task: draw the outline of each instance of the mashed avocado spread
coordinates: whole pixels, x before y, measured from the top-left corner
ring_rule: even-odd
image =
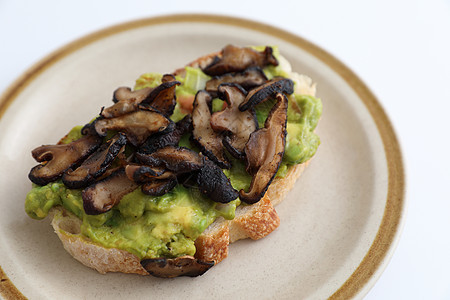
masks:
[[[205,197],[195,188],[188,188],[178,185],[167,194],[157,197],[143,194],[139,188],[123,197],[120,203],[107,212],[99,215],[88,215],[84,213],[81,190],[68,189],[60,180],[43,186],[34,185],[26,197],[25,210],[29,216],[35,219],[44,219],[52,207],[61,205],[82,220],[81,234],[108,248],[112,247],[125,250],[134,254],[141,259],[163,257],[171,258],[186,255],[194,255],[196,250],[194,244],[195,239],[219,216],[232,220],[235,215],[235,209],[240,203],[239,198],[227,204],[219,204]],[[314,155],[320,142],[319,137],[313,132],[322,113],[321,100],[311,96],[292,94],[289,99],[286,146],[282,163],[276,176],[285,177],[290,166],[305,162]],[[197,91],[204,88],[206,82],[210,77],[197,68],[186,67],[186,78],[176,78],[182,83],[176,90],[177,97],[194,96]],[[252,178],[246,173],[244,163],[233,159],[231,169],[223,171],[235,189],[248,189]],[[141,89],[145,87],[155,87],[161,83],[161,74],[148,73],[141,76],[136,82],[135,89]],[[258,105],[256,111],[259,126],[263,127],[265,121],[274,102],[267,101]],[[280,66],[276,67],[271,66],[263,69],[268,78],[288,75]],[[81,125],[72,129],[60,142],[69,143],[81,137]],[[182,119],[184,115],[178,103],[171,118],[174,122]],[[223,103],[221,99],[213,99],[213,111],[221,110]],[[180,146],[192,147],[187,136],[180,141]],[[278,49],[274,47],[274,55],[278,58]]]

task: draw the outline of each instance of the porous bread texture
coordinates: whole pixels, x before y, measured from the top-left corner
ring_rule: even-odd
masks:
[[[143,268],[138,257],[124,250],[112,248],[106,248],[93,242],[88,238],[82,235],[80,229],[82,222],[73,214],[60,206],[52,209],[54,216],[51,224],[67,252],[83,264],[98,271],[99,273],[104,274],[108,272],[113,272],[132,273],[144,275],[148,275],[147,271]]]
[[[213,261],[217,264],[227,257],[229,244],[241,239],[250,238],[255,240],[266,236],[279,226],[280,220],[274,207],[284,199],[304,170],[309,162],[290,167],[285,177],[281,178],[275,178],[262,199],[253,205],[240,205],[236,210],[235,219],[227,220],[221,217],[215,220],[195,241],[196,251],[195,257],[205,261]],[[83,264],[103,274],[110,272],[132,273],[144,275],[149,275],[147,271],[141,266],[139,258],[133,254],[123,250],[112,248],[107,248],[95,243],[81,234],[81,221],[74,215],[61,207],[52,208],[54,215],[52,225],[67,252]],[[315,85],[309,77],[291,71],[291,67],[285,58],[280,57],[280,64],[295,82],[295,93],[314,96],[316,91]],[[211,63],[214,57],[221,53],[213,53],[204,56],[192,62],[187,66],[204,68]],[[184,68],[175,70],[174,74],[184,76]]]

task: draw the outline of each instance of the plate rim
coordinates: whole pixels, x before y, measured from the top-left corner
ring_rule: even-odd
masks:
[[[153,26],[170,23],[194,22],[201,23],[213,23],[245,28],[275,36],[300,48],[324,63],[340,76],[352,89],[368,110],[375,123],[383,144],[387,163],[388,183],[385,208],[381,222],[376,235],[368,251],[358,266],[344,283],[331,295],[329,299],[343,299],[352,298],[361,293],[366,294],[379,277],[391,258],[399,239],[404,220],[405,210],[405,173],[403,159],[399,142],[392,124],[382,106],[375,96],[366,85],[352,70],[331,54],[313,43],[297,35],[280,28],[257,21],[227,15],[207,14],[168,14],[128,21],[107,27],[81,37],[57,49],[38,61],[12,82],[0,96],[0,119],[4,116],[8,108],[23,90],[37,77],[55,63],[72,53],[94,42],[122,32],[142,27]],[[27,299],[8,277],[0,266],[0,295],[6,299]]]

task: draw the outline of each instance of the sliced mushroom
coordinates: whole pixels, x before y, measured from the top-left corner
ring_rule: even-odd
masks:
[[[169,75],[165,75],[164,82],[160,85],[154,88],[147,98],[141,102],[141,105],[148,105],[162,113],[167,116],[169,116],[173,113],[176,103],[176,93],[175,95],[176,86],[181,84],[180,82],[175,80]]]
[[[105,172],[95,180],[97,181],[102,180],[118,170],[122,168],[125,168],[130,162],[134,156],[134,152],[127,158],[124,152],[126,151],[120,151],[113,163],[114,166],[112,167],[107,168]]]
[[[87,135],[69,144],[51,145],[44,145],[33,150],[32,155],[35,160],[42,163],[32,168],[28,176],[31,181],[39,185],[45,185],[60,178],[65,171],[79,164],[87,157],[99,147],[102,142],[102,138],[96,135]]]
[[[250,138],[245,148],[247,163],[247,172],[253,176],[251,182],[249,191],[240,190],[239,197],[244,202],[251,204],[258,202],[264,195],[266,191],[276,174],[281,163],[285,150],[288,98],[283,94],[279,92],[276,96],[277,102],[271,110],[265,123],[265,127],[258,130],[251,134]]]
[[[174,76],[170,74],[165,74],[162,79],[162,84],[154,88],[146,88],[134,91],[127,87],[121,87],[116,90],[113,95],[113,100],[115,104],[102,110],[101,115],[106,118],[114,118],[137,110],[139,105],[148,105],[166,115],[171,115],[176,104],[175,90],[176,86],[180,84],[180,82],[175,80]]]
[[[163,83],[172,81],[176,81],[176,77],[172,74],[164,74],[162,77],[161,82]]]
[[[234,200],[238,198],[239,194],[238,191],[233,188],[230,181],[219,167],[215,164],[208,160],[201,169],[197,177],[197,181],[199,188],[201,192],[212,200],[216,202],[223,203],[227,203]]]
[[[100,116],[93,121],[84,125],[80,132],[81,132],[82,135],[98,135],[98,134],[95,129],[95,123],[97,120],[103,118]]]
[[[118,117],[137,110],[139,104],[151,94],[152,88],[145,88],[140,90],[132,91],[127,87],[119,87],[114,93],[113,100],[115,104],[109,107],[102,109],[100,115],[105,118],[113,118]]]
[[[220,132],[224,131],[232,134],[223,140],[224,145],[230,153],[237,158],[242,158],[244,154],[244,149],[251,133],[255,131],[258,127],[258,124],[254,110],[250,109],[242,112],[239,110],[239,106],[245,99],[247,93],[240,86],[233,84],[221,84],[218,89],[225,99],[227,106],[224,110],[217,112],[212,115],[210,124],[213,129]]]
[[[125,167],[125,171],[128,178],[138,184],[143,184],[147,182],[153,181],[155,179],[165,179],[175,177],[175,175],[171,172],[169,172],[162,168],[157,167],[153,167],[142,165],[129,164]]]
[[[211,104],[212,98],[208,92],[202,90],[197,93],[193,104],[192,121],[193,130],[192,133],[192,138],[201,149],[202,153],[203,153],[222,168],[230,168],[231,164],[225,154],[222,143],[222,137],[212,129],[210,122],[211,118]]]
[[[141,189],[143,193],[148,195],[155,196],[159,196],[163,195],[168,192],[172,189],[177,185],[177,178],[175,173],[159,167],[153,167],[142,165],[136,165],[127,165],[125,169],[126,174],[129,179],[132,180],[138,184],[142,184]]]
[[[114,206],[119,203],[123,196],[135,190],[139,186],[133,181],[127,178],[124,167],[114,172],[109,176],[89,186],[82,191],[83,206],[86,214],[91,215],[95,215],[107,212]]]
[[[149,166],[156,167],[162,167],[167,169],[173,172],[178,175],[179,174],[185,173],[197,170],[203,166],[204,158],[200,155],[194,151],[184,147],[171,146],[167,146],[156,151],[150,154],[146,154],[136,153],[136,158],[142,163]]]
[[[184,186],[186,188],[194,188],[198,189],[197,180],[197,178],[198,172],[190,172],[192,173],[187,173],[181,174],[178,176],[177,177],[178,182]]]
[[[206,82],[205,90],[214,95],[217,93],[219,85],[226,83],[234,83],[238,84],[248,91],[254,88],[263,84],[268,80],[261,68],[257,67],[251,67],[242,72],[234,73],[229,73],[219,76],[213,78]]]
[[[135,146],[141,145],[151,134],[165,130],[170,125],[172,121],[157,111],[150,108],[146,108],[117,117],[109,119],[98,118],[95,122],[95,131],[101,136],[106,136],[108,130],[117,130],[125,133],[129,142]]]
[[[233,145],[237,143],[233,140],[233,138],[229,136],[225,136],[222,142],[224,146],[225,149],[234,157],[238,159],[245,159],[245,152],[243,151],[242,144],[235,145]],[[245,147],[245,143],[243,146]]]
[[[159,149],[168,146],[177,146],[179,143],[181,138],[184,134],[190,130],[191,126],[191,115],[186,115],[183,119],[179,121],[175,124],[175,128],[172,130],[167,129],[161,132],[154,134],[147,139],[144,144],[140,146],[138,152],[145,154],[148,154],[154,152]]]
[[[135,102],[139,103],[145,99],[146,99],[153,89],[149,87],[133,91],[128,87],[120,87],[114,91],[113,96],[113,102],[116,103],[123,101],[127,101],[133,98]]]
[[[141,261],[141,264],[146,271],[150,274],[156,277],[165,278],[172,278],[180,276],[185,276],[194,277],[199,276],[203,274],[212,267],[214,266],[214,262],[208,262],[197,259],[191,256],[186,255],[172,259],[165,258],[147,259]]]
[[[262,68],[267,65],[272,65],[277,66],[278,62],[273,55],[273,51],[271,47],[266,47],[264,51],[260,52],[246,47],[242,48],[231,45],[227,45],[222,51],[222,57],[214,59],[212,63],[203,69],[203,72],[208,75],[214,76],[232,72],[239,72],[253,66],[257,66]]]
[[[277,77],[250,91],[247,96],[244,102],[240,105],[239,110],[244,111],[253,107],[278,93],[292,94],[294,90],[294,85],[292,80],[285,78]]]
[[[121,133],[118,133],[106,143],[102,145],[82,163],[79,167],[74,170],[70,169],[65,172],[62,178],[63,183],[68,187],[74,189],[78,189],[86,186],[103,174],[112,163],[119,153],[123,152],[127,140],[125,135]]]
[[[173,189],[178,183],[177,179],[178,178],[175,177],[163,180],[156,179],[152,181],[146,183],[142,185],[141,190],[144,194],[152,196],[161,196],[167,193]]]

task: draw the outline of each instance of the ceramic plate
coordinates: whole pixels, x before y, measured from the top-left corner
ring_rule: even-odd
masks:
[[[21,295],[34,299],[109,298],[238,298],[308,298],[312,299],[362,297],[374,283],[386,265],[398,239],[404,204],[404,180],[402,160],[398,144],[390,122],[374,96],[355,74],[328,53],[300,37],[260,23],[228,17],[205,15],[176,15],[141,20],[112,27],[80,39],[53,53],[33,67],[10,87],[0,99],[0,165],[0,189],[2,193],[0,216],[0,257],[1,293],[6,298]],[[317,130],[322,143],[314,159],[288,196],[277,208],[281,221],[280,227],[266,238],[256,241],[239,241],[230,247],[228,258],[199,278],[160,279],[133,275],[115,274],[101,275],[77,262],[67,254],[49,225],[49,220],[39,221],[30,219],[24,212],[24,199],[30,187],[27,174],[35,164],[29,152],[38,145],[55,143],[75,124],[84,124],[97,114],[99,107],[110,104],[112,92],[117,86],[132,86],[139,75],[146,72],[168,73],[204,54],[219,50],[227,43],[239,45],[277,45],[296,71],[310,76],[317,83],[318,95],[323,101],[323,116]]]

